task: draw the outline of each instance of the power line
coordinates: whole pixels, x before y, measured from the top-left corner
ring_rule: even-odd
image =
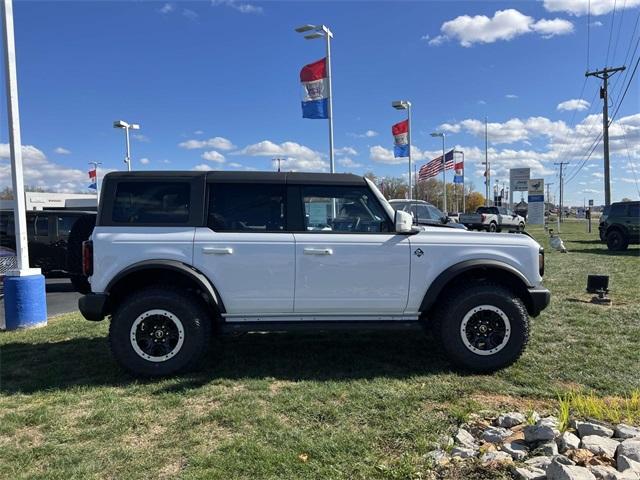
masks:
[[[635,34],[640,20],[640,14],[637,15],[634,26],[627,49],[624,59],[622,63],[624,65],[633,64],[633,59],[635,55],[638,48],[638,42],[636,42],[636,46],[630,59],[630,63],[626,61],[629,60],[629,55],[631,51],[631,47],[633,46]],[[616,77],[613,83],[611,90],[614,91],[621,77]],[[629,72],[627,70],[623,79],[623,85],[626,80]],[[640,35],[639,38],[640,41]]]
[[[614,0],[614,6],[612,14],[610,32],[608,43],[606,58],[605,63],[605,68],[608,64],[609,56],[611,44],[613,29],[614,29],[615,17],[617,0]]]
[[[622,96],[619,101],[615,111],[611,118],[610,122],[609,120],[609,125],[612,123],[616,116],[628,91],[638,67],[638,65],[640,62],[640,56],[639,56],[634,67],[631,75],[623,93]]]
[[[591,23],[590,8],[591,0],[589,0],[588,5],[587,27],[587,47],[586,70],[588,71],[590,68],[590,27]]]
[[[615,56],[617,49],[618,43],[620,38],[620,34],[621,32],[624,19],[624,16],[626,5],[627,0],[624,0],[621,12],[619,25],[617,33],[612,56],[612,61],[615,62]]]

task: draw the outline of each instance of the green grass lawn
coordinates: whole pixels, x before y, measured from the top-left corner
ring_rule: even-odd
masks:
[[[552,252],[541,228],[531,230],[547,250],[545,282],[553,296],[551,305],[533,324],[529,348],[517,364],[494,375],[466,375],[452,371],[431,338],[415,331],[385,332],[254,334],[215,339],[202,370],[177,378],[148,382],[135,381],[120,371],[109,354],[106,338],[108,324],[86,322],[77,314],[56,317],[43,329],[0,333],[0,478],[32,478],[217,478],[221,479],[250,478],[430,478],[431,466],[424,455],[472,409],[500,410],[511,407],[552,412],[558,393],[576,389],[604,396],[623,396],[640,387],[640,248],[633,246],[626,252],[612,255],[597,240],[597,231],[586,235],[583,223],[564,223],[561,235],[570,253]],[[587,273],[610,274],[612,307],[591,305],[585,290]],[[459,478],[495,478],[509,474],[477,471]]]

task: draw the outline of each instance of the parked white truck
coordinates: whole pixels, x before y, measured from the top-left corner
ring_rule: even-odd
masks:
[[[495,235],[437,226],[413,227],[411,214],[393,209],[369,179],[346,174],[251,172],[124,172],[105,175],[96,228],[83,250],[84,269],[90,280],[92,292],[79,299],[79,307],[86,319],[97,321],[110,315],[109,344],[118,363],[136,376],[164,376],[192,366],[205,354],[211,333],[229,327],[266,330],[274,326],[280,330],[295,323],[318,329],[328,323],[355,326],[383,323],[401,326],[411,322],[428,324],[451,361],[471,371],[493,371],[515,362],[524,350],[529,337],[529,316],[537,316],[550,302],[550,292],[542,286],[544,251],[529,235]]]
[[[464,224],[469,230],[483,230],[491,232],[499,232],[504,229],[512,231],[521,231],[525,229],[525,219],[506,207],[488,207],[482,206],[477,209],[475,214],[461,214],[458,222]]]

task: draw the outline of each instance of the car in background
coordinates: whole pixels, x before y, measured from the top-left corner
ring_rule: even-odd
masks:
[[[88,239],[95,225],[96,212],[68,210],[39,210],[26,212],[28,248],[30,268],[40,268],[45,277],[56,278],[69,278],[78,292],[88,291],[89,286],[86,278],[82,273],[82,242]],[[10,210],[2,210],[0,214],[0,249],[2,253],[2,259],[0,263],[4,271],[14,268],[16,247],[14,213]]]
[[[485,230],[489,232],[499,232],[505,229],[509,231],[523,231],[525,228],[525,218],[517,214],[510,209],[505,207],[491,206],[479,206],[474,214],[464,214],[460,216],[460,222],[468,228],[472,230]]]
[[[608,212],[604,213],[601,218],[599,226],[599,230],[600,238],[607,243],[608,249],[612,251],[622,251],[627,249],[629,244],[636,244],[640,243],[640,201],[634,201],[630,202],[616,202],[610,205]]]
[[[431,204],[422,200],[410,200],[394,199],[389,201],[394,210],[399,210],[411,213],[414,219],[414,223],[418,225],[430,225],[445,226],[467,230],[464,225],[458,223]]]

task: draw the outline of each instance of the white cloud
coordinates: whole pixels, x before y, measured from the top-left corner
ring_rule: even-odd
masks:
[[[377,145],[369,148],[369,159],[377,163],[391,164],[392,165],[405,164],[408,162],[407,158],[398,158],[394,157],[393,150]],[[412,161],[417,162],[425,160],[430,160],[442,154],[441,150],[424,151],[417,147],[412,145],[411,149]]]
[[[450,133],[458,133],[461,129],[461,128],[460,124],[453,124],[445,123],[441,125],[440,125],[439,129],[445,132]]]
[[[149,158],[144,157],[146,158],[141,158],[139,161],[141,164],[146,165],[150,163],[150,162]]]
[[[542,136],[552,136],[566,134],[569,129],[563,121],[552,121],[544,117],[531,117],[523,120],[516,118],[511,119],[503,123],[493,122],[489,122],[487,126],[488,136],[492,144],[511,143],[528,140],[533,137]],[[463,129],[467,132],[478,137],[484,137],[485,133],[485,125],[484,121],[477,119],[467,119],[455,124],[444,124],[440,125],[439,129],[449,132],[456,133]]]
[[[600,190],[592,189],[584,189],[583,188],[582,193],[601,193],[601,191]]]
[[[146,143],[150,142],[150,139],[146,136],[142,134],[136,133],[135,133],[131,135],[132,139],[136,140],[137,141]]]
[[[202,130],[197,130],[192,133],[195,135],[200,135],[204,134],[204,131]]]
[[[593,27],[602,27],[603,25],[603,23],[599,21],[593,21],[595,22],[591,22],[590,26]]]
[[[212,151],[207,151],[202,154],[201,157],[205,160],[211,161],[220,164],[225,163],[225,156],[220,153],[214,150],[210,150]]]
[[[187,149],[192,149],[213,148],[224,151],[229,150],[236,148],[231,141],[225,138],[221,137],[215,137],[205,140],[200,140],[194,139],[188,140],[179,144],[180,147]]]
[[[429,40],[429,45],[436,46],[441,44],[446,40],[455,40],[465,47],[469,47],[476,43],[493,43],[500,40],[507,41],[528,33],[537,33],[547,38],[557,35],[567,34],[573,32],[573,23],[563,19],[542,19],[538,21],[514,9],[507,9],[494,12],[493,18],[483,15],[470,16],[463,15],[443,23],[441,27],[442,34]]]
[[[506,93],[505,98],[510,99],[515,99],[519,98],[518,95],[512,94],[507,94]]]
[[[249,145],[238,151],[231,154],[236,155],[260,156],[271,157],[282,157],[281,169],[287,171],[328,171],[328,162],[324,159],[324,155],[305,146],[297,143],[289,141],[278,144],[269,140],[265,140],[255,144]]]
[[[235,9],[241,13],[248,14],[262,14],[264,9],[260,6],[254,5],[252,4],[239,2],[235,0],[211,0],[211,6],[226,6]]]
[[[582,111],[587,109],[591,105],[588,101],[581,99],[572,99],[562,102],[557,105],[557,110],[562,111]]]
[[[481,99],[482,100],[478,100],[477,103],[480,105],[486,105],[487,103],[486,101]]]
[[[236,168],[241,168],[244,166],[241,164],[236,162],[232,162],[228,164],[229,167]]]
[[[158,11],[159,13],[166,14],[170,13],[174,10],[174,6],[170,3],[165,3]]]
[[[347,135],[357,138],[371,138],[375,137],[379,135],[379,133],[373,130],[368,130],[365,132],[360,134],[356,133],[350,133]]]
[[[193,170],[200,171],[207,171],[214,170],[214,168],[208,164],[197,164],[193,169]]]
[[[640,5],[640,0],[626,0],[622,3],[616,0],[544,0],[543,3],[545,10],[552,12],[564,12],[576,16],[588,15],[589,11],[591,15],[596,16],[608,14],[615,8],[619,10],[623,8],[633,8]]]
[[[595,172],[591,174],[593,177],[602,179],[603,177],[604,179],[604,174],[599,172]]]
[[[22,148],[24,181],[26,185],[34,185],[50,191],[67,192],[75,192],[86,191],[89,183],[88,173],[84,170],[71,168],[51,162],[41,150],[32,145],[23,145]],[[11,180],[10,149],[8,144],[0,144],[0,188],[10,186]],[[109,171],[101,169],[101,174]]]
[[[345,158],[338,159],[338,164],[344,167],[349,168],[358,168],[363,166],[363,164],[354,161],[350,158],[349,157],[345,157]]]
[[[198,13],[190,9],[183,9],[182,11],[182,15],[186,18],[193,21],[197,20],[199,16]]]
[[[347,147],[343,147],[341,148],[335,149],[335,155],[348,155],[355,156],[359,153],[352,147],[348,146]]]
[[[71,151],[63,147],[57,147],[56,149],[55,147],[54,153],[61,155],[66,155],[71,154]]]

